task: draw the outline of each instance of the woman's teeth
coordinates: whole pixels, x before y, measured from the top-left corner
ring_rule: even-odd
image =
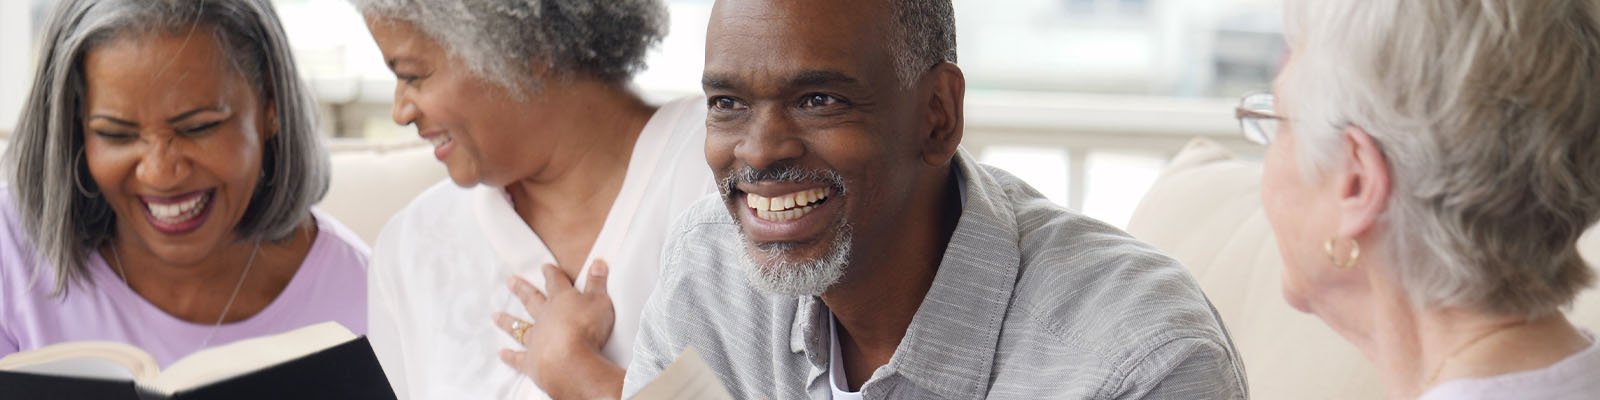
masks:
[[[827,188],[805,190],[773,197],[768,197],[747,193],[747,206],[753,209],[757,217],[766,220],[778,222],[784,222],[802,217],[815,209],[817,204],[826,199],[831,193],[831,189]]]
[[[440,147],[448,143],[452,140],[451,136],[447,133],[442,133],[426,138],[431,145],[436,148]]]
[[[165,224],[174,224],[183,222],[198,216],[205,208],[212,196],[210,192],[179,203],[164,204],[144,203],[151,214],[158,221]]]

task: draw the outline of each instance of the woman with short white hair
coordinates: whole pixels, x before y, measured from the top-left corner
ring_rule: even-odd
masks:
[[[392,114],[397,125],[414,125],[448,171],[450,179],[423,192],[387,224],[377,241],[371,275],[371,342],[400,398],[458,399],[501,398],[619,398],[641,310],[657,280],[661,250],[672,221],[696,199],[716,191],[704,154],[706,103],[698,95],[657,105],[647,103],[629,82],[643,66],[646,51],[666,34],[666,6],[660,0],[353,0],[397,81]]]
[[[1263,202],[1285,262],[1284,296],[1295,308],[1318,316],[1373,360],[1391,398],[1459,399],[1464,398],[1593,399],[1600,391],[1600,349],[1592,332],[1574,327],[1561,312],[1595,277],[1574,244],[1600,213],[1600,3],[1580,0],[1364,1],[1290,0],[1286,21],[1292,55],[1275,85],[1277,95],[1247,96],[1238,112],[1246,137],[1268,145],[1262,187]]]

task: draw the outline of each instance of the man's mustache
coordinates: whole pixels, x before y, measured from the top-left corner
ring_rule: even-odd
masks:
[[[760,169],[747,165],[734,171],[723,179],[720,186],[724,196],[728,196],[738,190],[737,185],[742,183],[785,182],[816,182],[825,184],[831,187],[836,194],[845,194],[844,178],[835,171],[824,169],[806,169],[793,164],[784,164],[768,168]]]

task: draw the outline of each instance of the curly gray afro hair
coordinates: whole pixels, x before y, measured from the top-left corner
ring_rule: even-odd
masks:
[[[625,82],[643,67],[647,49],[661,41],[667,31],[667,11],[659,0],[350,0],[364,15],[405,21],[414,25],[464,63],[475,75],[507,87],[527,88],[538,87],[528,68],[533,65],[544,65],[558,77],[587,76],[615,83]]]

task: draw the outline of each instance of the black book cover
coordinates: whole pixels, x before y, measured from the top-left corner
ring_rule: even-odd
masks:
[[[9,400],[53,399],[70,400],[88,399],[123,400],[138,400],[132,381],[118,381],[95,379],[63,377],[12,372],[0,370],[0,399]]]
[[[199,387],[180,391],[170,397],[136,388],[132,382],[50,376],[0,371],[0,399],[57,399],[66,400],[89,399],[135,400],[284,399],[318,399],[391,400],[396,398],[366,337],[356,339],[291,361]]]

